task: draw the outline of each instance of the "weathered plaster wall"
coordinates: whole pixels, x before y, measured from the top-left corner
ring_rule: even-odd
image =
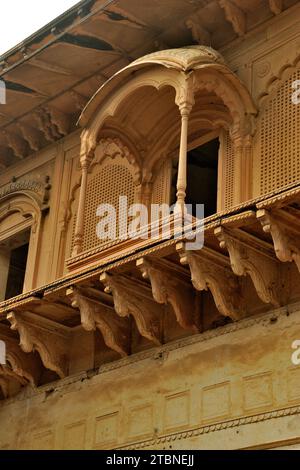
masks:
[[[67,379],[41,388],[36,392],[28,389],[15,398],[0,404],[0,448],[37,449],[88,449],[140,447],[155,449],[242,448],[260,446],[281,446],[299,439],[300,405],[300,367],[292,364],[291,359],[292,352],[291,343],[300,337],[300,304],[286,309],[280,309],[263,316],[233,324],[159,348],[140,353],[130,358],[103,365],[100,370],[71,377]]]

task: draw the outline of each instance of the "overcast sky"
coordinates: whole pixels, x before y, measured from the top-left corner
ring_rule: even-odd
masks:
[[[1,17],[0,30],[0,55],[4,53],[13,47],[61,14],[80,1],[78,0],[5,0],[1,0],[0,13]]]

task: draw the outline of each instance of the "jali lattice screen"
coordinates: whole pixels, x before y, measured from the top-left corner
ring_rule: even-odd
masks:
[[[83,247],[84,251],[98,246],[111,240],[100,240],[97,235],[96,228],[100,219],[97,215],[97,209],[100,204],[110,204],[115,208],[116,214],[116,235],[118,238],[119,216],[119,196],[127,196],[127,200],[128,206],[134,203],[134,184],[132,175],[129,169],[126,165],[114,163],[109,163],[96,168],[89,179],[86,198]]]
[[[293,81],[300,80],[300,70],[297,70],[287,79],[280,86],[271,96],[264,106],[263,112],[260,124],[260,144],[261,148],[260,183],[260,190],[261,194],[268,193],[276,189],[291,183],[300,179],[300,105],[293,104],[292,99],[292,95],[293,91],[292,86]]]

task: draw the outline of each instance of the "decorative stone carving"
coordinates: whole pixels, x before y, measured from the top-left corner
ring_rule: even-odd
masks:
[[[196,42],[200,45],[208,45],[208,47],[211,43],[211,34],[205,29],[201,26],[201,22],[197,14],[193,14],[191,17],[186,20],[186,24],[187,28],[191,30],[192,36],[195,42]]]
[[[39,197],[41,205],[45,204],[49,199],[49,194],[51,187],[50,180],[49,176],[46,176],[44,182],[44,183],[38,181],[26,179],[22,179],[15,181],[15,180],[10,183],[2,188],[0,192],[0,199],[15,193],[18,192],[22,192],[26,191],[33,192]]]
[[[15,133],[5,130],[2,132],[5,138],[7,145],[11,148],[17,158],[23,159],[27,154],[28,152],[26,141],[19,135]]]
[[[94,159],[92,165],[101,163],[107,158],[113,159],[117,157],[126,158],[130,164],[134,169],[134,180],[138,185],[141,181],[141,167],[136,155],[134,155],[126,145],[117,137],[109,137],[100,140],[97,146]]]
[[[257,211],[257,219],[261,222],[264,232],[271,234],[273,240],[275,253],[279,260],[283,262],[294,261],[300,273],[300,251],[299,234],[300,230],[294,229],[292,224],[280,217],[280,211],[276,212],[276,217],[270,212],[265,209],[261,209]]]
[[[28,126],[21,122],[18,123],[18,128],[20,129],[23,139],[27,142],[30,148],[33,152],[38,150],[42,147],[41,136],[40,132],[33,128]]]
[[[60,134],[64,136],[68,134],[70,126],[70,120],[68,116],[64,113],[61,111],[57,109],[52,107],[47,106],[43,109],[48,113],[52,128],[56,128]]]
[[[278,307],[280,304],[278,294],[279,283],[278,278],[279,273],[277,261],[265,250],[262,244],[258,247],[254,245],[253,240],[249,240],[249,236],[244,235],[239,238],[239,231],[233,231],[231,232],[219,226],[215,231],[215,234],[219,240],[221,248],[227,248],[230,258],[232,270],[238,276],[244,276],[249,275],[253,283],[259,297],[263,302],[271,304]]]
[[[128,317],[130,314],[134,317],[139,333],[144,337],[158,345],[161,345],[161,330],[162,312],[159,306],[155,303],[151,297],[151,292],[145,287],[132,280],[119,275],[115,275],[104,273],[100,276],[100,281],[105,285],[105,292],[112,293],[116,312],[121,317]]]
[[[19,389],[18,385],[24,386],[29,383],[33,386],[37,386],[38,384],[41,372],[41,363],[38,358],[38,357],[33,354],[27,354],[22,351],[19,345],[17,338],[8,327],[3,324],[0,324],[0,339],[5,342],[6,350],[6,364],[1,366],[0,367],[0,387],[2,388],[2,392],[5,398],[20,390]]]
[[[269,0],[269,5],[271,12],[277,15],[281,13],[283,9],[283,0]]]
[[[240,35],[238,36],[243,36],[246,32],[246,16],[245,14],[236,4],[229,0],[219,0],[220,7],[224,9],[226,18],[231,24],[236,34]]]
[[[38,352],[45,367],[55,372],[62,378],[66,376],[68,370],[69,334],[61,328],[54,326],[48,322],[39,317],[37,321],[33,321],[26,317],[26,319],[20,314],[12,312],[7,315],[7,318],[11,324],[11,329],[18,331],[20,338],[20,346],[24,352],[29,353],[34,351]]]
[[[237,278],[232,273],[222,255],[215,253],[210,250],[204,248],[199,251],[190,251],[185,249],[185,243],[181,242],[176,245],[176,249],[180,257],[181,264],[185,265],[189,265],[191,273],[191,278],[193,286],[199,291],[206,290],[210,290],[214,299],[217,308],[222,315],[227,316],[234,320],[238,320],[246,315],[245,308],[241,294],[241,289]]]
[[[117,352],[123,357],[129,355],[129,343],[130,327],[128,319],[119,318],[111,307],[100,302],[83,295],[79,289],[75,287],[67,289],[67,294],[72,300],[72,307],[80,309],[81,321],[83,328],[87,331],[94,331],[97,327],[102,335],[105,343],[109,348]]]
[[[193,313],[195,310],[195,299],[191,286],[184,278],[184,273],[181,273],[179,267],[176,267],[172,270],[168,264],[163,262],[159,263],[153,260],[149,260],[141,257],[136,264],[140,269],[144,278],[150,280],[152,288],[152,293],[155,301],[161,304],[165,304],[169,303],[172,307],[178,322],[182,328],[198,331],[197,323]]]
[[[15,395],[19,392],[21,387],[26,385],[26,380],[14,373],[9,366],[4,366],[0,365],[0,389],[4,398],[8,398]]]

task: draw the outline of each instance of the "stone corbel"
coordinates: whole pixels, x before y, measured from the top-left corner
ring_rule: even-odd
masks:
[[[211,44],[211,35],[209,31],[208,31],[200,25],[201,19],[199,18],[200,14],[194,14],[188,18],[185,23],[187,28],[191,30],[192,36],[195,42],[196,42],[200,45],[205,45],[210,46]]]
[[[7,326],[0,324],[0,340],[5,342],[6,358],[6,364],[1,366],[0,367],[0,386],[4,398],[12,396],[19,392],[20,388],[29,384],[33,386],[37,386],[40,378],[42,366],[38,357],[32,354],[27,354],[22,351],[19,345],[17,337],[13,333]]]
[[[278,276],[278,262],[268,253],[264,249],[262,245],[258,248],[253,248],[248,240],[239,239],[239,231],[231,232],[223,227],[219,227],[214,231],[220,243],[220,247],[228,249],[232,270],[238,276],[244,276],[249,275],[253,283],[259,298],[265,303],[269,303],[277,307],[280,305],[278,294],[279,287]]]
[[[102,334],[105,344],[111,349],[115,351],[123,357],[127,356],[129,353],[130,344],[129,340],[130,332],[130,327],[128,319],[119,318],[112,308],[98,301],[87,297],[76,287],[72,287],[67,290],[67,295],[72,299],[72,307],[79,309],[81,318],[82,327],[87,331],[95,331],[96,327]]]
[[[194,251],[186,250],[184,241],[176,244],[176,249],[180,257],[181,264],[185,265],[189,265],[191,274],[192,283],[195,289],[200,291],[205,290],[210,290],[214,299],[217,308],[221,315],[236,320],[243,318],[246,314],[243,299],[242,300],[240,285],[238,280],[226,263],[222,255],[207,249],[203,249],[199,251]]]
[[[269,6],[272,13],[276,15],[280,14],[283,10],[283,0],[269,0]]]
[[[26,385],[27,381],[23,378],[16,374],[12,369],[7,366],[0,365],[0,389],[2,392],[2,394],[5,399],[11,397],[15,395],[19,392],[21,387]]]
[[[100,276],[100,280],[105,287],[105,292],[112,294],[116,313],[121,317],[126,317],[132,315],[136,323],[139,333],[144,337],[156,344],[161,345],[161,332],[162,312],[160,307],[152,298],[150,290],[146,289],[146,287],[139,285],[134,281],[119,275],[115,275],[104,273]]]
[[[183,278],[174,271],[171,270],[168,266],[161,262],[158,265],[155,261],[142,258],[137,260],[137,267],[141,270],[143,278],[150,280],[151,284],[153,297],[155,301],[161,304],[165,304],[169,303],[172,307],[178,322],[182,328],[192,330],[196,332],[199,331],[193,313],[195,310],[195,298],[192,287]]]
[[[299,234],[293,233],[289,224],[277,217],[275,218],[270,212],[265,209],[259,209],[257,212],[257,219],[261,222],[264,232],[271,234],[273,241],[275,253],[278,259],[283,262],[295,262],[300,273],[300,249]]]
[[[225,12],[225,16],[228,22],[230,22],[236,34],[240,36],[244,36],[246,32],[246,14],[234,3],[230,0],[219,0],[219,5],[223,8]]]
[[[68,358],[70,337],[68,333],[62,329],[55,327],[51,324],[40,317],[33,321],[29,316],[25,318],[20,314],[12,312],[7,315],[7,318],[11,325],[12,330],[18,331],[20,338],[20,345],[23,351],[26,353],[37,351],[39,354],[43,364],[47,368],[57,373],[60,378],[64,378],[68,372]]]

